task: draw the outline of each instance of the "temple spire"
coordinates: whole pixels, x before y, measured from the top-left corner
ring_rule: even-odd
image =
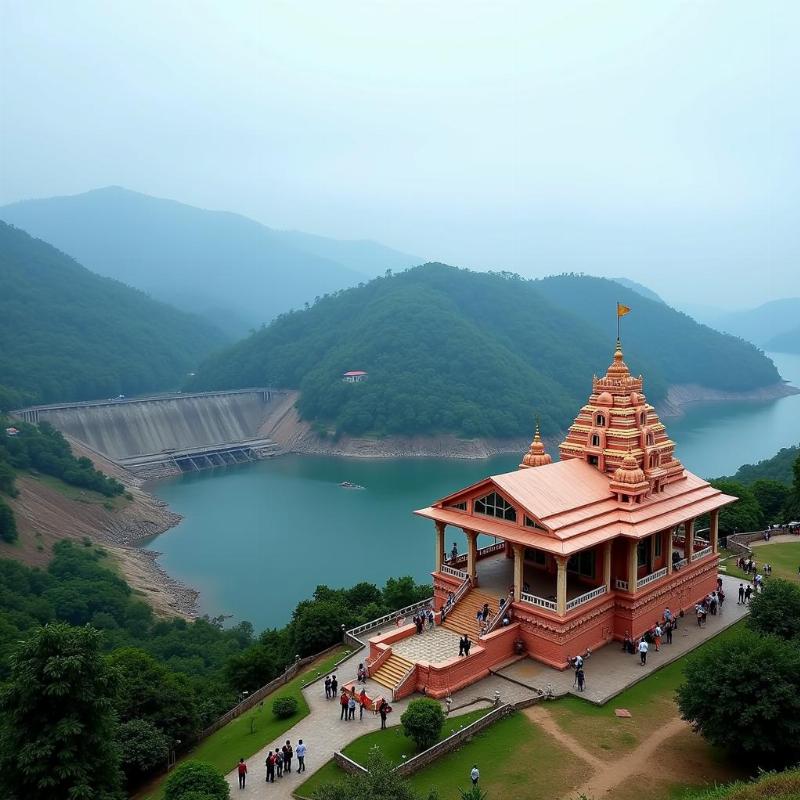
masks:
[[[534,438],[531,444],[528,452],[524,457],[519,467],[526,468],[541,466],[551,463],[551,457],[545,450],[544,444],[541,439],[539,419],[537,415]]]

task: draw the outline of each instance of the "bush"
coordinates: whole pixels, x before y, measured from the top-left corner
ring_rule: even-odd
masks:
[[[297,712],[298,706],[298,702],[296,698],[289,696],[277,697],[273,702],[272,707],[273,714],[279,719],[286,719],[293,716]]]
[[[164,800],[188,800],[200,797],[210,800],[229,800],[230,794],[228,785],[223,775],[214,767],[205,763],[194,761],[186,761],[175,769],[167,779],[164,792]]]
[[[800,585],[786,580],[776,578],[767,580],[763,592],[755,594],[751,601],[749,626],[758,633],[765,635],[772,634],[784,639],[790,639],[800,636]]]
[[[0,540],[10,543],[14,542],[18,537],[16,522],[12,509],[0,498]]]
[[[439,702],[426,698],[410,701],[408,708],[401,717],[401,721],[405,734],[415,742],[420,750],[424,750],[435,744],[439,737],[444,723],[444,714]]]
[[[711,743],[743,756],[758,766],[784,767],[797,762],[800,754],[800,649],[795,642],[788,642],[773,636],[761,637],[746,628],[734,639],[723,642],[713,642],[689,661],[685,671],[685,682],[678,689],[677,698],[682,717],[692,722],[695,729]]]

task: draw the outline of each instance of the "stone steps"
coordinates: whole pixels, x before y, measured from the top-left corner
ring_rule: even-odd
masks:
[[[498,608],[498,598],[479,589],[471,589],[457,602],[454,609],[446,615],[444,627],[461,635],[467,634],[474,638],[478,637],[480,628],[476,620],[476,612],[482,609],[485,603],[489,604],[490,613],[496,613]]]
[[[413,662],[396,654],[392,653],[387,660],[374,674],[370,676],[372,680],[390,690],[394,690],[412,667],[414,666]]]

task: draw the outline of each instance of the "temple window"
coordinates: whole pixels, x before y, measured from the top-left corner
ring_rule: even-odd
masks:
[[[598,466],[599,462],[598,456],[594,455],[589,455],[588,458],[588,462],[589,464],[594,466]]]
[[[567,571],[578,574],[580,576],[592,579],[595,577],[595,554],[594,550],[588,550],[572,555],[567,563]]]
[[[600,445],[600,436],[597,434],[592,434],[591,439],[591,445],[594,447],[599,447]]]
[[[653,468],[657,467],[659,463],[659,458],[657,454],[652,454],[650,457],[650,467]]]
[[[639,541],[637,545],[637,565],[640,567],[645,566],[649,569],[651,564],[652,542],[650,538],[646,538]]]
[[[654,435],[652,432],[648,432],[646,436],[646,441],[648,446],[653,446],[654,444]]]
[[[464,511],[468,510],[467,509],[467,505],[466,501],[460,501],[462,502],[455,503],[448,506],[448,508]]]
[[[606,423],[605,415],[601,414],[597,414],[595,420],[595,425],[598,427],[604,427]]]
[[[640,423],[643,427],[646,423],[646,418],[647,420],[646,412],[642,412],[640,416]]]
[[[516,509],[498,494],[493,492],[482,498],[475,500],[474,505],[474,512],[496,517],[509,521],[516,522]]]

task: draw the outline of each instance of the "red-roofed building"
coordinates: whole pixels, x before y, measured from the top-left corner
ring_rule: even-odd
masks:
[[[349,371],[344,373],[343,374],[343,381],[351,383],[363,382],[363,381],[367,380],[368,373],[364,371]]]
[[[683,468],[659,418],[642,393],[643,378],[631,376],[618,342],[613,361],[604,378],[595,377],[588,403],[582,407],[560,447],[561,461],[551,462],[537,429],[529,451],[516,471],[488,477],[414,512],[435,522],[436,558],[433,579],[436,610],[445,609],[444,626],[476,640],[469,658],[441,664],[417,663],[415,684],[408,679],[400,689],[422,689],[439,697],[487,675],[489,669],[519,652],[563,670],[568,658],[629,634],[636,639],[661,619],[666,606],[677,615],[717,588],[719,509],[735,500]],[[448,525],[466,534],[467,552],[447,559]],[[487,603],[491,612],[483,631],[477,627],[475,615]],[[709,515],[708,538],[701,538],[695,524],[701,515]],[[492,537],[492,543],[480,548],[479,537]]]

